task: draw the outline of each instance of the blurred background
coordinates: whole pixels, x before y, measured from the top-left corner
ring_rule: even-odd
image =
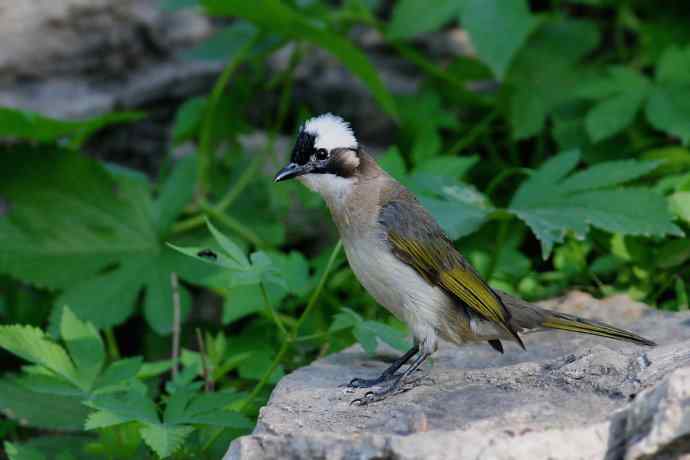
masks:
[[[601,297],[621,293],[669,312],[688,309],[690,241],[690,6],[686,1],[604,0],[343,0],[243,0],[0,0],[0,381],[0,437],[8,458],[219,458],[232,438],[250,431],[274,384],[287,372],[357,342],[372,355],[381,343],[405,350],[406,328],[374,303],[349,271],[325,206],[298,183],[272,184],[272,175],[284,164],[301,123],[311,116],[331,111],[350,121],[358,138],[388,171],[416,192],[469,260],[493,286],[535,301],[576,289]],[[205,247],[218,252],[216,260],[194,258]]]

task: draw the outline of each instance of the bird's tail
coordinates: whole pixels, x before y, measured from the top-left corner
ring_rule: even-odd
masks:
[[[655,346],[656,343],[634,333],[608,324],[601,321],[585,319],[564,313],[549,311],[545,311],[546,314],[541,326],[547,328],[589,334],[630,342],[640,345]]]
[[[499,296],[511,315],[510,322],[517,330],[547,328],[600,336],[634,343],[639,345],[654,346],[656,343],[632,332],[613,326],[602,321],[586,319],[572,315],[544,309],[518,298],[513,297],[506,293],[496,290]]]

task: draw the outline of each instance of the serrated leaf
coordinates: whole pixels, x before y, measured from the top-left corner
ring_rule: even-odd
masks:
[[[206,220],[207,226],[216,241],[231,259],[238,264],[239,267],[244,269],[249,268],[249,262],[243,250],[236,244],[221,232],[207,219]]]
[[[256,39],[259,32],[255,26],[242,20],[236,20],[229,26],[217,29],[213,34],[204,40],[200,41],[197,45],[181,53],[183,58],[196,60],[229,62],[232,59],[236,58],[240,52],[248,46],[251,41]],[[263,50],[277,42],[276,36],[264,36],[254,44],[252,50],[248,53],[251,55]]]
[[[184,158],[177,161],[170,175],[163,184],[159,195],[154,206],[155,217],[159,234],[165,234],[186,205],[191,202],[196,184],[197,174],[197,160],[196,155],[189,155]]]
[[[74,365],[63,348],[49,339],[40,329],[29,326],[15,325],[0,326],[0,347],[32,363],[40,365],[63,377],[78,387],[82,387]]]
[[[469,170],[479,161],[478,155],[464,156],[451,156],[445,155],[435,157],[421,163],[415,168],[414,173],[422,173],[447,176],[458,179],[464,177]]]
[[[173,293],[171,275],[173,269],[167,257],[161,257],[158,263],[152,264],[145,277],[146,281],[146,292],[144,302],[144,316],[152,329],[157,333],[161,335],[166,335],[171,333],[173,329],[174,314]],[[181,322],[185,321],[191,309],[191,296],[188,290],[183,286],[178,286],[178,290],[180,302],[180,318]]]
[[[202,3],[210,14],[237,17],[245,19],[268,31],[287,37],[306,40],[330,52],[336,57],[354,74],[359,77],[371,92],[385,111],[393,117],[397,117],[398,113],[393,98],[382,82],[377,71],[364,53],[336,31],[329,29],[323,25],[318,26],[304,15],[278,0],[261,0],[256,2],[248,3],[242,0],[203,0]]]
[[[91,413],[87,418],[84,425],[84,430],[88,431],[105,428],[130,422],[132,419],[106,411],[97,411]]]
[[[543,23],[530,37],[527,43],[516,55],[505,82],[513,90],[510,99],[510,119],[515,139],[522,139],[532,136],[541,131],[547,118],[559,106],[574,96],[575,89],[583,80],[582,69],[577,62],[595,48],[600,40],[597,26],[592,22],[569,19],[555,19]]]
[[[97,410],[108,412],[122,420],[127,422],[132,421],[136,421],[148,423],[158,423],[159,421],[155,403],[148,397],[134,390],[129,391],[96,395],[84,403]]]
[[[47,460],[47,457],[37,449],[29,446],[23,446],[5,441],[4,446],[4,450],[9,460]]]
[[[599,163],[585,170],[575,173],[564,179],[560,185],[561,191],[569,193],[590,190],[615,186],[644,176],[655,170],[662,162],[655,161],[621,160]]]
[[[461,12],[461,24],[469,32],[474,46],[480,59],[491,69],[498,79],[502,80],[515,54],[526,42],[527,38],[537,24],[537,19],[530,13],[529,6],[526,0],[464,0]]]
[[[57,394],[47,394],[34,392],[10,380],[0,380],[0,411],[7,417],[18,422],[20,425],[49,430],[74,431],[81,431],[89,410],[81,403],[82,397],[64,396]]]
[[[656,81],[662,84],[677,85],[690,85],[690,45],[683,48],[674,45],[666,49],[662,55],[656,67]]]
[[[631,161],[612,162],[596,166],[588,170],[565,178],[567,174],[574,169],[579,159],[577,150],[563,153],[547,161],[522,184],[514,196],[509,210],[526,222],[541,242],[543,258],[547,258],[556,242],[563,242],[567,230],[581,238],[585,236],[590,225],[607,231],[630,235],[660,236],[682,234],[681,230],[672,223],[662,196],[647,188],[604,188],[616,186],[651,171],[652,167],[648,162],[638,163]],[[617,163],[620,170],[615,173],[609,173],[616,168]]]
[[[142,369],[143,361],[142,357],[133,357],[116,361],[109,365],[98,379],[96,383],[96,388],[105,388],[123,383],[129,380],[136,378],[138,373]]]
[[[633,121],[648,93],[650,85],[647,79],[638,72],[622,67],[609,67],[606,77],[600,77],[601,81],[590,82],[589,85],[595,85],[595,88],[589,88],[588,92],[600,100],[588,113],[585,120],[585,125],[590,138],[595,142],[600,141],[616,134],[630,125]]]
[[[225,407],[239,399],[241,394],[228,391],[195,395],[188,392],[178,391],[171,398],[166,407],[164,419],[166,424],[172,425],[187,424],[202,424],[235,428],[251,428],[252,424],[247,418],[236,412],[225,410]]]
[[[452,19],[456,17],[460,9],[461,2],[457,0],[444,0],[435,2],[432,8],[429,8],[429,3],[424,0],[402,0],[395,3],[391,20],[388,26],[386,33],[389,39],[394,40],[411,38],[424,33],[431,32],[436,30]]]
[[[375,321],[364,321],[359,327],[364,328],[370,331],[374,334],[381,340],[391,346],[401,351],[407,351],[412,346],[405,338],[406,334],[385,324]]]
[[[110,327],[124,322],[134,311],[134,304],[141,286],[141,281],[148,268],[148,259],[141,257],[136,257],[124,262],[116,268],[110,271],[98,274],[79,283],[75,283],[73,287],[65,289],[55,302],[56,307],[55,320],[60,320],[63,305],[69,305],[81,318],[92,323],[101,328]]]
[[[10,212],[0,218],[0,271],[36,284],[56,288],[72,286],[125,257],[155,253],[159,247],[150,218],[149,198],[140,183],[133,180],[114,180],[97,161],[80,154],[51,147],[18,147],[12,155],[0,155],[0,197],[9,206]],[[74,310],[79,310],[75,304],[71,304]]]
[[[100,373],[106,358],[103,342],[97,330],[92,324],[84,322],[77,318],[69,308],[65,307],[63,311],[61,323],[61,336],[66,345],[72,359],[76,367],[76,371],[80,380],[86,388],[91,389],[95,380]]]
[[[72,138],[75,145],[82,142],[97,130],[109,125],[131,122],[142,118],[143,114],[139,112],[115,112],[82,121],[64,121],[44,116],[38,113],[5,107],[0,107],[0,138],[8,138],[28,140],[42,142],[50,142],[65,138]]]
[[[367,354],[372,355],[376,354],[377,346],[377,340],[376,336],[372,330],[366,328],[358,327],[358,325],[353,328],[353,334]]]
[[[680,191],[676,192],[669,197],[669,203],[671,211],[679,218],[687,223],[690,223],[690,192]]]
[[[690,144],[690,85],[685,86],[658,86],[653,89],[646,105],[646,116],[651,125],[657,129],[679,138],[684,145]]]
[[[196,428],[189,426],[171,426],[159,424],[146,424],[140,431],[142,437],[147,445],[162,459],[169,457],[177,451],[185,440]]]
[[[392,146],[381,156],[377,159],[380,165],[385,171],[399,181],[405,176],[406,172],[405,163],[399,150],[396,146]]]

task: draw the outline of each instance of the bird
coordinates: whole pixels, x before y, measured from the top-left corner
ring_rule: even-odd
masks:
[[[377,388],[352,402],[362,405],[381,400],[399,391],[403,383],[436,351],[441,340],[460,346],[471,343],[486,342],[498,352],[503,353],[503,341],[513,342],[525,349],[520,333],[536,329],[552,329],[589,334],[650,346],[656,343],[632,332],[605,323],[545,309],[491,287],[456,248],[432,215],[425,209],[415,195],[385,171],[358,141],[350,125],[341,117],[328,113],[311,118],[301,125],[288,163],[275,175],[274,182],[296,179],[323,198],[337,228],[349,264],[358,281],[376,301],[409,327],[414,345],[377,377],[372,379],[355,378],[346,385],[355,388]],[[409,361],[405,371],[398,372]]]

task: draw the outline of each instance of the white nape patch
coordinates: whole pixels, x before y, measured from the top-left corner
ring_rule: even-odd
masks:
[[[353,189],[355,181],[353,178],[346,178],[340,177],[334,174],[305,174],[296,178],[301,182],[309,189],[320,194],[328,204],[342,205]]]
[[[316,149],[323,148],[329,151],[336,148],[356,148],[358,143],[350,126],[343,118],[329,113],[327,113],[307,120],[303,127],[305,132],[312,134],[316,137],[314,146]]]

